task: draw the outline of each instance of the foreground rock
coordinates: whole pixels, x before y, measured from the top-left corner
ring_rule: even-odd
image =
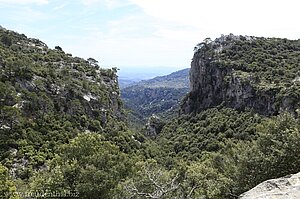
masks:
[[[268,180],[264,182],[263,182],[252,189],[245,193],[240,196],[240,199],[299,199],[300,197],[300,173],[295,174],[287,176],[281,178]]]

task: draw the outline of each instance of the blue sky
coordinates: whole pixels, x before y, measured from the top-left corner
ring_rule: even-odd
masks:
[[[204,0],[71,0],[0,0],[0,26],[25,34],[30,37],[38,38],[46,43],[52,48],[57,45],[61,46],[65,51],[74,55],[85,58],[92,57],[98,60],[102,66],[116,66],[120,68],[137,67],[161,67],[170,67],[176,69],[189,67],[193,52],[193,47],[207,37],[215,38],[221,35],[230,33],[248,35],[271,37],[283,37],[293,39],[300,39],[300,29],[299,22],[300,16],[298,0]]]

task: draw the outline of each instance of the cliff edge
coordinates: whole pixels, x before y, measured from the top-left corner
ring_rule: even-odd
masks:
[[[195,47],[194,56],[191,63],[190,78],[191,91],[183,101],[181,108],[181,113],[185,114],[196,113],[211,107],[222,105],[240,110],[249,109],[264,115],[275,115],[281,112],[286,111],[294,113],[300,106],[300,59],[300,40],[291,40],[275,38],[266,38],[243,36],[236,36],[231,34],[226,36],[223,35],[213,41],[207,39]]]

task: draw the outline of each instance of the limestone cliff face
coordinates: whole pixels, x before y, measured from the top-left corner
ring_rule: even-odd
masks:
[[[295,199],[300,198],[300,173],[295,174],[287,176],[281,178],[268,180],[264,182],[263,182],[252,189],[245,193],[240,196],[240,199],[260,199],[264,198],[275,199]]]
[[[274,115],[281,111],[288,111],[292,112],[299,107],[299,95],[293,96],[286,95],[286,89],[283,85],[273,83],[272,80],[266,82],[264,78],[260,76],[259,71],[254,71],[247,66],[253,63],[244,63],[240,66],[238,60],[231,60],[230,56],[224,55],[224,50],[231,51],[230,54],[241,53],[236,50],[231,49],[238,44],[245,42],[250,43],[257,39],[253,37],[243,37],[231,35],[223,36],[213,41],[198,44],[192,60],[190,72],[190,80],[191,90],[184,100],[181,109],[181,113],[186,114],[199,111],[222,104],[228,107],[235,108],[239,110],[252,109],[260,114],[269,115]],[[293,86],[299,89],[299,82],[296,86],[295,81]],[[244,55],[239,54],[241,60]],[[285,93],[283,96],[278,93]]]

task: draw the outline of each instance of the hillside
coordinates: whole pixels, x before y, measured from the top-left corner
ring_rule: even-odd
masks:
[[[178,107],[179,103],[182,98],[189,90],[189,80],[188,76],[189,72],[189,69],[184,69],[165,76],[161,76],[148,80],[144,80],[134,84],[121,90],[121,97],[124,103],[124,107],[132,111],[129,116],[132,123],[144,123],[147,118],[153,114],[161,115],[161,116],[165,117],[170,114],[173,115]]]
[[[227,35],[207,43],[200,43],[197,47],[191,65],[191,91],[186,99],[182,108],[182,113],[199,112],[202,110],[222,104],[226,106],[241,110],[245,110],[247,108],[264,115],[275,115],[281,112],[287,111],[292,112],[300,107],[300,72],[300,58],[300,40],[291,41],[286,39],[272,38],[246,37],[241,36]]]
[[[189,88],[189,68],[187,68],[172,73],[168,75],[163,76],[159,76],[148,80],[141,81],[134,85],[148,88],[177,88],[175,89],[184,88]]]
[[[276,178],[299,172],[300,158],[299,62],[300,46],[299,40],[294,40],[226,35],[213,41],[208,39],[196,46],[190,72],[186,69],[164,76],[141,82],[122,90],[121,95],[125,102],[121,101],[116,68],[104,69],[92,58],[85,60],[64,52],[58,45],[53,50],[37,39],[28,38],[20,34],[0,27],[0,198],[9,199],[31,198],[52,197],[99,199],[142,199],[147,198],[171,199],[175,198],[186,199],[234,199],[267,179]],[[151,133],[143,135],[143,131],[128,127],[127,120],[141,123],[153,113],[165,117],[163,122],[157,117],[151,117],[147,125]],[[132,108],[132,114],[127,119],[123,105]],[[189,74],[191,91],[189,87],[188,74]]]
[[[91,198],[85,187],[85,183],[95,184],[95,180],[102,181],[101,188],[97,187],[91,192],[101,198],[108,197],[111,187],[116,186],[119,180],[126,177],[131,168],[120,164],[120,160],[126,165],[130,165],[127,155],[143,145],[138,140],[138,135],[128,130],[124,123],[124,117],[121,100],[119,96],[119,87],[115,68],[109,69],[102,69],[93,58],[85,60],[64,52],[61,47],[57,46],[53,49],[48,48],[46,44],[36,39],[28,38],[23,34],[0,28],[0,176],[0,198],[23,198],[25,193],[33,193],[44,194],[48,192],[75,194],[84,197]],[[86,176],[94,172],[92,168],[97,169],[102,175],[92,179]],[[123,172],[113,180],[108,180],[113,173]],[[94,188],[89,187],[89,192]],[[125,172],[124,167],[129,170]],[[109,170],[112,166],[114,170]]]
[[[169,67],[153,67],[149,66],[145,67],[141,66],[135,66],[129,67],[124,66],[118,71],[118,75],[119,85],[121,89],[122,89],[129,86],[134,85],[134,84],[143,80],[147,80],[160,76],[164,76],[165,74],[169,74],[173,72],[174,70],[173,68]]]
[[[276,178],[299,172],[299,153],[300,129],[299,114],[300,92],[299,76],[300,66],[299,62],[300,40],[291,40],[275,38],[264,38],[227,35],[213,41],[208,39],[196,46],[190,72],[191,90],[183,100],[180,110],[180,116],[167,123],[156,138],[156,142],[167,152],[169,157],[190,162],[196,162],[191,172],[202,172],[190,186],[199,186],[193,194],[195,198],[204,195],[209,198],[234,198],[263,181],[272,178]],[[169,164],[172,158],[165,161]]]

